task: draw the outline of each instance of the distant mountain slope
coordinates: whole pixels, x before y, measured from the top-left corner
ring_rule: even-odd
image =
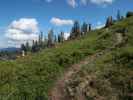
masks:
[[[0,48],[0,51],[6,51],[10,52],[19,51],[20,49],[21,48],[10,47],[8,48]]]
[[[131,17],[118,22],[117,22],[112,26],[108,28],[104,28],[102,29],[89,32],[87,35],[81,38],[74,40],[67,41],[62,44],[57,44],[56,48],[48,49],[43,50],[38,53],[34,54],[30,54],[24,57],[18,59],[14,61],[0,61],[0,97],[4,100],[48,100],[48,94],[49,90],[53,87],[56,80],[59,77],[69,68],[74,64],[77,63],[87,57],[94,55],[99,52],[108,50],[107,52],[90,64],[82,67],[80,71],[73,75],[68,82],[66,88],[64,88],[67,92],[67,96],[70,96],[69,100],[74,99],[72,100],[77,100],[77,96],[78,92],[77,90],[84,95],[87,100],[132,100],[133,86],[133,66],[132,68],[133,62],[133,22],[133,17]],[[69,86],[72,91],[68,90]],[[71,94],[71,91],[73,93],[73,97]],[[82,86],[86,86],[83,89]]]

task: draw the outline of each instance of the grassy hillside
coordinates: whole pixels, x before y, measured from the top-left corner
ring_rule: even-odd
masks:
[[[71,41],[61,44],[57,45],[57,48],[47,49],[40,52],[36,54],[29,55],[23,58],[18,59],[15,61],[9,61],[5,62],[1,61],[0,64],[0,97],[4,100],[8,100],[6,99],[13,100],[33,100],[41,98],[44,100],[48,99],[47,98],[48,89],[50,88],[56,78],[67,68],[74,63],[76,63],[84,57],[96,52],[95,48],[93,45],[96,39],[96,32],[92,32],[88,37],[83,37],[83,39],[75,40],[76,41]]]
[[[68,83],[66,89],[68,92],[68,96],[73,99],[76,100],[78,95],[79,91],[85,96],[86,100],[133,100],[133,17],[130,18],[125,20],[117,23],[108,29],[102,30],[99,31],[100,35],[98,37],[100,38],[96,41],[99,41],[99,45],[101,49],[102,49],[106,48],[107,52],[106,50],[103,55],[102,54],[99,60],[99,58],[85,66],[83,66],[82,70],[77,73],[77,74],[72,76],[72,78]],[[122,34],[120,40],[120,35],[119,37],[118,34]],[[113,42],[114,45],[115,43],[115,46],[111,46]]]
[[[85,36],[81,38],[76,40],[68,41],[62,44],[58,44],[56,48],[48,49],[43,50],[38,53],[29,55],[23,58],[18,59],[14,61],[1,61],[0,64],[0,100],[48,100],[48,90],[50,89],[57,77],[61,75],[64,71],[67,68],[71,65],[79,61],[87,56],[94,54],[103,50],[107,49],[109,50],[101,59],[97,59],[94,63],[92,67],[89,65],[84,67],[74,79],[81,77],[84,79],[86,75],[90,75],[92,71],[92,76],[96,76],[94,80],[98,81],[96,85],[97,94],[98,96],[107,94],[107,97],[111,97],[116,93],[117,97],[120,97],[120,100],[126,98],[129,93],[133,92],[133,74],[133,70],[132,66],[133,62],[132,57],[133,59],[133,17],[129,18],[117,23],[108,29],[95,30],[89,33]],[[117,35],[118,31],[122,31],[125,27],[127,32],[121,33],[123,35]],[[88,100],[93,100],[93,96],[87,95]],[[81,72],[86,73],[84,77]],[[104,82],[105,86],[101,87]],[[70,84],[74,82],[71,80]],[[104,100],[110,100],[106,99],[106,95]],[[106,85],[110,89],[106,88]],[[107,81],[108,84],[106,84],[106,79]],[[126,94],[123,96],[121,95]],[[89,91],[84,91],[87,92]],[[116,99],[111,99],[114,100]]]

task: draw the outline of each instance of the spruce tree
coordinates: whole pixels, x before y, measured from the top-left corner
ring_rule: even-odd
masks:
[[[39,44],[42,44],[43,40],[43,32],[40,32],[39,37]]]
[[[130,12],[127,12],[126,16],[127,18],[133,16],[133,12],[132,11],[128,11]]]
[[[105,27],[106,28],[111,27],[109,26],[113,25],[113,20],[112,16],[109,16],[107,19]]]
[[[92,30],[92,25],[90,24],[89,24],[87,32],[88,30],[88,32]]]
[[[40,50],[38,41],[34,41],[33,39],[32,50],[32,52],[36,52]]]
[[[120,11],[119,9],[117,12],[117,20],[120,21],[121,20],[121,16]]]
[[[40,32],[39,37],[39,41],[38,39],[39,45],[40,46],[38,47],[43,48],[43,32]]]
[[[81,28],[82,34],[83,35],[87,33],[88,29],[88,25],[84,22]]]
[[[57,43],[58,41],[57,37],[56,36],[55,34],[54,39],[54,43]]]
[[[76,21],[75,20],[74,25],[71,30],[70,39],[74,39],[81,36],[80,27],[80,25],[78,21]]]
[[[62,42],[61,41],[61,37],[59,33],[58,38],[58,43]]]
[[[53,30],[50,30],[48,34],[48,42],[47,46],[50,47],[52,47],[54,44],[54,35]]]
[[[64,32],[61,32],[60,36],[61,42],[64,42]]]
[[[26,47],[26,51],[30,51],[30,46],[28,41],[27,40],[25,47]]]
[[[21,51],[25,51],[26,53],[27,50],[25,45],[23,44],[21,44]]]

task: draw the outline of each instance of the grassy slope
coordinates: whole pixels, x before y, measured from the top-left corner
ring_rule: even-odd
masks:
[[[110,31],[104,30],[106,29],[97,30],[93,32],[89,33],[89,35],[76,40],[66,42],[57,46],[57,48],[49,49],[44,50],[36,54],[33,54],[20,59],[18,59],[15,61],[0,62],[0,100],[36,100],[43,100],[47,99],[47,94],[49,89],[52,85],[55,79],[70,65],[79,61],[89,55],[100,51],[110,47],[113,46],[115,39],[114,39],[112,30],[115,30],[116,28],[127,27],[129,32],[127,35],[129,39],[128,43],[122,47],[120,47],[124,49],[120,50],[119,49],[121,48],[119,48],[113,51],[115,52],[118,57],[119,58],[123,53],[124,52],[133,54],[132,44],[133,46],[133,34],[130,33],[133,33],[133,18],[129,18],[111,27]],[[130,68],[127,66],[132,65],[128,62],[125,62],[124,71],[127,75],[128,76],[130,75],[125,71],[130,71],[133,69],[127,70]],[[108,60],[111,64],[112,59],[109,54],[109,58],[104,60]],[[97,62],[102,62],[102,64],[98,64],[97,66],[99,66],[103,64],[103,62],[107,62],[108,61],[101,60]],[[105,36],[108,35],[108,38],[103,39],[103,36]],[[127,59],[128,58],[123,58],[121,59],[124,63],[123,59]],[[118,60],[118,65],[121,65]],[[127,78],[126,79],[122,77],[125,81]],[[103,68],[97,67],[98,68],[102,69]],[[120,79],[119,77],[116,79]],[[126,47],[128,48],[123,48]]]
[[[133,17],[130,18],[125,20],[121,22],[116,23],[114,26],[110,27],[109,31],[103,30],[103,32],[98,40],[100,42],[101,46],[103,46],[107,47],[107,45],[108,43],[108,46],[111,46],[111,43],[109,41],[113,36],[112,40],[115,44],[117,39],[115,37],[116,31],[117,31],[123,28],[126,28],[127,30],[125,37],[129,39],[120,45],[118,46],[117,46],[113,49],[110,50],[103,55],[102,55],[100,59],[95,60],[92,64],[88,64],[87,66],[83,66],[82,70],[75,75],[74,75],[72,79],[68,85],[68,87],[72,88],[73,91],[77,91],[75,92],[74,93],[75,98],[76,97],[79,90],[84,91],[83,93],[85,94],[86,98],[86,100],[132,100],[133,98]],[[80,88],[78,91],[75,89]],[[109,42],[106,44],[105,41]],[[69,95],[72,94],[72,93],[69,93]]]
[[[61,44],[59,44],[57,48],[49,49],[44,50],[36,54],[35,54],[18,59],[15,61],[0,62],[0,97],[4,98],[3,99],[3,100],[7,100],[7,98],[10,98],[12,100],[20,100],[26,98],[29,100],[35,100],[35,98],[38,98],[47,99],[47,92],[58,75],[60,75],[63,71],[66,68],[70,65],[77,62],[86,56],[87,56],[95,52],[97,52],[96,51],[92,45],[93,44],[95,39],[96,39],[96,33],[94,32],[91,33],[89,37],[86,38],[73,41],[71,41]],[[91,45],[91,49],[90,47]]]

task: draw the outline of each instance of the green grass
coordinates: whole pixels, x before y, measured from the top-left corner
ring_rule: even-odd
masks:
[[[73,90],[76,90],[78,88],[80,88],[80,84],[84,84],[86,88],[81,88],[81,90],[83,90],[86,97],[86,100],[95,100],[96,96],[98,100],[101,98],[102,98],[105,100],[132,100],[133,98],[131,95],[133,92],[133,43],[132,45],[133,41],[133,17],[126,19],[121,22],[118,22],[107,30],[105,29],[99,31],[98,40],[96,40],[100,42],[99,46],[98,44],[97,44],[101,50],[108,49],[108,50],[105,54],[100,57],[100,59],[98,58],[90,64],[83,66],[83,68],[75,75],[74,75],[72,80],[70,81],[69,85]],[[117,34],[116,31],[122,29],[123,27],[127,29],[126,36],[128,39],[127,41],[123,43],[119,46],[114,47],[116,48],[110,49],[109,49],[112,45],[113,47],[113,42],[115,45],[115,34]],[[76,91],[75,92],[75,97],[77,96]],[[90,79],[88,80],[87,79],[87,77],[90,77]],[[87,80],[88,82],[88,84],[86,84],[86,82]],[[90,85],[90,83],[93,83],[93,85]],[[74,87],[73,84],[76,84]]]
[[[47,100],[48,98],[48,92],[49,90],[53,85],[56,79],[64,72],[66,68],[70,67],[71,64],[77,63],[82,59],[83,59],[87,56],[91,55],[102,50],[109,48],[113,45],[115,40],[114,37],[114,31],[120,28],[125,27],[129,30],[127,34],[128,38],[128,43],[124,44],[122,52],[121,49],[122,48],[117,48],[119,49],[113,51],[116,56],[116,60],[125,52],[131,54],[133,53],[132,49],[133,41],[133,29],[132,27],[133,23],[133,18],[131,17],[115,24],[115,25],[109,28],[109,31],[106,31],[106,29],[103,29],[90,32],[88,35],[76,40],[67,41],[62,44],[57,44],[57,48],[47,49],[43,50],[38,53],[34,54],[31,54],[23,58],[20,58],[14,61],[0,61],[0,100]],[[115,66],[111,67],[108,70],[108,64],[104,65],[104,64],[109,62],[112,64],[114,59],[110,53],[109,57],[102,58],[101,60],[97,61],[98,62],[102,64],[96,64],[96,69],[91,68],[96,71],[103,72],[103,73],[97,75],[100,77],[104,76],[103,74],[107,72],[106,69],[110,72],[110,70],[114,69],[115,71]],[[129,74],[125,71],[129,71],[128,62],[124,62],[126,67],[122,66],[122,72],[119,72],[120,76],[120,77],[114,74],[108,79],[111,79],[111,82],[117,82],[116,79],[119,81],[122,77],[125,83],[128,78]],[[130,62],[130,71],[132,66],[132,59]],[[120,65],[118,60],[115,65]],[[121,76],[121,74],[125,75],[127,76]],[[120,50],[121,52],[116,52]],[[131,88],[130,92],[133,89]],[[107,93],[111,93],[113,92],[109,92]],[[121,61],[123,61],[123,58],[122,59]],[[124,58],[125,59],[129,58],[127,57],[128,58]]]
[[[123,51],[122,48],[120,52],[120,50],[115,50],[108,52],[102,56],[101,55],[100,59],[96,59],[93,63],[94,64],[89,64],[83,67],[80,72],[77,73],[73,78],[69,84],[70,87],[73,84],[79,83],[77,85],[72,87],[74,89],[78,88],[83,81],[81,80],[85,80],[89,82],[87,83],[89,84],[83,83],[86,84],[86,89],[83,89],[83,90],[86,95],[86,100],[95,100],[95,97],[99,97],[96,99],[98,99],[101,97],[105,99],[106,100],[132,100],[133,98],[130,96],[128,95],[131,94],[133,91],[133,65],[133,60],[127,61],[126,55],[131,54],[132,54],[133,50],[132,52],[130,48],[128,52],[125,47]],[[86,77],[90,76],[90,80],[86,80]],[[93,86],[90,86],[90,83],[93,82]],[[119,58],[115,58],[114,60],[114,57],[119,57]],[[117,59],[118,61],[119,62],[114,61]],[[132,56],[133,58],[133,55],[130,55],[130,57]],[[76,94],[75,95],[76,97]],[[90,95],[87,95],[88,94]]]
[[[53,84],[57,77],[63,73],[63,71],[71,65],[78,62],[79,61],[85,57],[92,54],[96,52],[92,44],[95,42],[97,33],[93,32],[89,34],[90,35],[81,39],[66,42],[63,44],[59,44],[58,43],[57,48],[55,48],[43,50],[38,53],[29,55],[23,58],[20,58],[15,61],[7,61],[5,62],[1,61],[0,64],[0,100],[37,100],[44,100],[48,99],[48,94],[47,94],[49,89]]]

